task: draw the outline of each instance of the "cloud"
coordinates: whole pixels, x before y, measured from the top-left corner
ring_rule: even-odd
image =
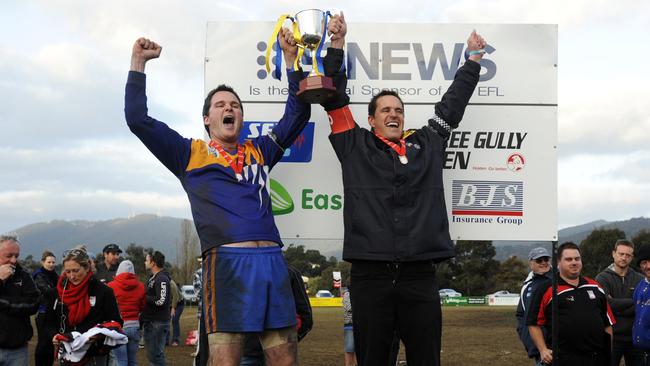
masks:
[[[603,22],[612,24],[633,19],[648,10],[647,2],[642,0],[634,0],[623,2],[616,2],[605,0],[576,0],[572,1],[554,0],[539,1],[503,0],[486,1],[482,0],[465,0],[451,3],[444,9],[442,19],[449,22],[496,23],[530,23],[559,24],[565,29],[583,27],[587,25],[602,24]],[[631,15],[630,9],[640,10]]]
[[[650,216],[650,186],[647,181],[650,176],[647,168],[650,162],[650,156],[646,153],[622,153],[609,156],[582,154],[563,159],[559,162],[558,169],[559,182],[558,189],[559,221],[562,227],[574,224],[579,224],[596,219],[603,219],[611,221],[641,216]]]
[[[645,87],[634,80],[628,78],[608,80],[579,80],[564,83],[560,89],[559,101],[559,140],[560,146],[559,153],[563,156],[588,153],[598,155],[618,154],[624,151],[632,152],[637,151],[643,151],[650,152],[650,147],[647,143],[650,129],[650,107],[647,103]]]
[[[591,185],[560,185],[559,201],[563,203],[559,206],[559,226],[564,227],[581,224],[598,219],[610,221],[626,220],[632,217],[650,217],[650,200],[641,198],[650,196],[650,188],[646,185],[621,184],[611,185]]]
[[[6,159],[2,165],[4,170],[11,173],[4,176],[0,183],[0,192],[18,188],[22,189],[38,187],[51,191],[53,187],[60,192],[89,190],[99,189],[103,190],[122,189],[137,191],[147,191],[154,187],[157,192],[178,194],[182,190],[176,178],[134,137],[127,140],[114,140],[109,143],[98,140],[81,140],[67,147],[56,147],[44,149],[23,149],[0,148],[0,154]]]

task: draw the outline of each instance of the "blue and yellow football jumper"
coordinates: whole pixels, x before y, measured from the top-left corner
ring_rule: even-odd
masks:
[[[238,181],[233,170],[224,158],[203,140],[185,138],[162,122],[148,116],[146,90],[146,74],[130,70],[125,93],[125,116],[129,128],[144,144],[180,181],[188,196],[194,221],[201,243],[202,253],[224,244],[247,241],[264,240],[282,244],[278,230],[274,222],[269,191],[269,172],[282,157],[284,149],[290,146],[306,125],[310,116],[310,105],[299,100],[295,95],[302,75],[298,72],[288,72],[289,94],[283,116],[273,130],[276,140],[266,135],[244,142],[245,157],[242,182]],[[237,151],[227,151],[234,161],[237,157]]]

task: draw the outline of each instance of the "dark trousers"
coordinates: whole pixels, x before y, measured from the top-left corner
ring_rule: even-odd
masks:
[[[52,341],[55,334],[57,334],[57,324],[48,318],[47,314],[39,313],[36,317],[35,322],[37,330],[37,344],[34,352],[35,362],[35,366],[52,366],[54,361],[54,347]]]
[[[643,366],[643,352],[633,347],[632,341],[627,342],[614,340],[613,344],[612,353],[612,361],[611,365],[615,366],[619,366],[621,358],[625,358],[625,366]]]
[[[180,318],[183,312],[185,304],[183,300],[177,303],[174,317],[172,317],[171,322],[173,329],[171,333],[171,341],[166,342],[169,344],[175,343],[180,343]]]
[[[169,333],[169,321],[148,321],[143,323],[143,337],[145,340],[145,346],[148,360],[150,366],[166,366],[166,360],[164,350]]]
[[[558,358],[558,366],[610,366],[611,361],[607,354],[603,352],[597,353],[571,353],[561,352]]]
[[[397,334],[395,334],[393,339],[391,343],[391,348],[389,358],[389,365],[392,366],[397,366],[398,364],[399,358],[400,344],[400,340]]]
[[[351,283],[350,290],[353,315],[353,326],[356,355],[360,366],[384,366],[389,364],[392,341],[396,332],[404,344],[408,366],[440,366],[441,314],[440,301],[435,276],[435,265],[430,261],[402,263],[392,263],[373,261],[354,261],[351,268]]]

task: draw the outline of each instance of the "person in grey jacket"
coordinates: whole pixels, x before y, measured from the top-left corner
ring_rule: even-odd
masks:
[[[633,347],[632,340],[632,327],[635,315],[635,307],[632,297],[637,284],[645,277],[629,267],[634,257],[634,244],[630,241],[623,239],[616,242],[612,254],[614,262],[607,268],[596,276],[595,280],[600,283],[603,288],[616,319],[616,323],[613,328],[614,336],[612,355],[612,365],[619,365],[621,358],[625,357],[625,365],[641,365],[642,359],[642,353]]]

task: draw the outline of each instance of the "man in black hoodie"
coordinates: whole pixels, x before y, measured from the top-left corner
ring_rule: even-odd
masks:
[[[612,365],[619,365],[621,358],[625,357],[625,365],[634,366],[642,364],[642,353],[633,347],[632,340],[632,327],[635,315],[635,305],[632,298],[637,284],[645,277],[629,267],[634,257],[634,244],[630,241],[623,239],[616,242],[612,255],[614,262],[607,268],[596,276],[596,281],[600,283],[603,288],[616,319],[616,323],[613,327],[614,335],[612,354]]]
[[[144,311],[141,314],[141,320],[143,324],[145,344],[147,351],[147,357],[150,365],[161,366],[166,366],[164,350],[165,344],[168,338],[169,332],[171,297],[171,287],[169,274],[164,270],[165,256],[159,251],[146,254],[145,263],[146,269],[151,271],[152,275],[149,279],[146,286],[146,302]]]
[[[27,342],[32,338],[33,332],[30,320],[30,316],[36,313],[39,305],[39,293],[31,277],[18,263],[18,259],[20,252],[20,245],[16,237],[8,236],[0,236],[0,325],[0,364],[7,365],[28,365],[28,349]]]

